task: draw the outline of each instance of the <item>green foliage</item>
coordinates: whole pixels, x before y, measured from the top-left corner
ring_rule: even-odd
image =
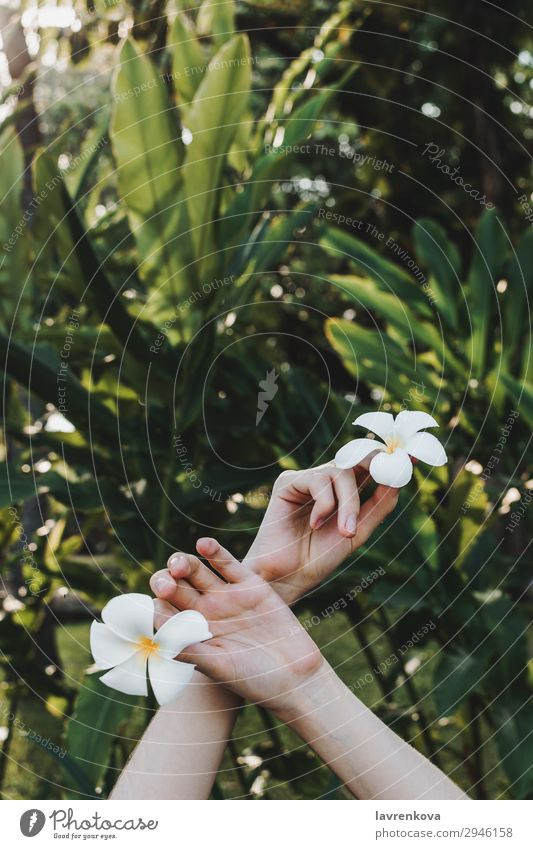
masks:
[[[66,796],[80,798],[109,792],[141,724],[154,707],[113,693],[84,671],[89,655],[78,647],[74,673],[62,674],[61,634],[75,617],[90,622],[110,595],[129,590],[148,592],[149,577],[175,548],[191,549],[197,536],[220,528],[237,554],[245,553],[278,472],[324,462],[353,432],[348,423],[362,410],[422,408],[437,417],[451,463],[436,471],[419,466],[397,512],[372,541],[299,606],[301,617],[321,620],[313,635],[350,684],[375,669],[369,701],[385,721],[443,763],[463,785],[523,799],[533,788],[525,741],[531,733],[527,677],[525,521],[512,533],[505,529],[517,490],[522,498],[530,475],[524,459],[533,425],[533,379],[529,343],[533,234],[510,212],[478,211],[455,184],[442,191],[436,171],[420,158],[431,200],[395,178],[413,172],[413,153],[390,145],[396,83],[382,77],[370,45],[373,26],[394,38],[412,78],[416,61],[439,65],[438,51],[423,46],[447,37],[435,15],[425,17],[346,0],[324,13],[324,3],[175,4],[153,21],[145,4],[125,4],[135,26],[115,50],[115,71],[96,116],[83,100],[49,106],[43,149],[26,151],[9,120],[0,137],[0,243],[6,244],[24,215],[24,157],[29,158],[34,196],[43,198],[0,266],[0,351],[5,364],[4,439],[0,479],[0,540],[5,591],[0,636],[5,692],[60,705],[67,753],[62,763]],[[241,781],[229,792],[263,798],[339,796],[336,780],[282,728],[264,733],[262,713],[250,707],[241,720],[250,747],[233,744],[231,766]],[[392,175],[370,174],[339,153],[341,135],[356,149],[402,158]],[[106,49],[117,42],[114,11],[106,10],[82,31],[88,41],[72,56],[99,59],[100,21],[109,25]],[[278,397],[254,431],[258,385],[273,368],[281,378]],[[369,226],[365,233],[325,225],[323,211],[354,209]],[[330,619],[323,611],[379,567],[380,571],[351,606]],[[465,227],[433,204],[441,191],[450,210],[465,206]],[[57,429],[58,385],[64,392],[63,429]],[[336,156],[318,155],[314,142],[333,146]],[[405,218],[397,219],[393,203],[376,203],[392,193]],[[411,128],[419,120],[411,103],[404,113]],[[429,97],[420,78],[412,102]],[[395,661],[379,675],[374,667],[388,657]],[[71,169],[58,165],[66,153],[76,158]],[[258,36],[254,13],[270,25]],[[309,142],[312,154],[293,151]],[[369,235],[375,222],[384,238]],[[354,93],[367,95],[363,109]]]

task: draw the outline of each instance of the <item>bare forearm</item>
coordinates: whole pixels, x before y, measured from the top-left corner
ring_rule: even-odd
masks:
[[[208,799],[242,700],[221,686],[212,682],[200,673],[196,673],[191,683],[173,704],[160,709],[148,727],[117,783],[112,794],[112,799]]]
[[[293,728],[331,768],[356,797],[363,799],[450,799],[467,798],[463,792],[437,768],[411,746],[403,741],[351,693],[326,663],[317,676],[296,694],[293,704],[287,709],[279,713],[279,717]]]

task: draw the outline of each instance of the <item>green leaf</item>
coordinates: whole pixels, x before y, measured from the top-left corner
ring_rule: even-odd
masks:
[[[413,310],[418,310],[422,317],[431,317],[432,312],[426,297],[416,285],[412,277],[397,265],[382,256],[360,239],[337,228],[329,227],[324,232],[318,242],[327,252],[336,257],[344,257],[359,270],[373,278],[384,292],[394,294],[404,303],[409,304]]]
[[[533,359],[527,343],[529,330],[530,308],[533,291],[533,230],[529,229],[521,240],[516,250],[512,254],[507,275],[508,283],[507,289],[502,295],[502,370],[507,372],[511,370],[513,356],[523,356],[524,365],[521,376],[526,379],[529,383],[533,383]]]
[[[446,501],[446,510],[442,510],[441,517],[444,537],[446,537],[446,548],[450,562],[454,563],[455,568],[459,569],[470,549],[484,529],[484,521],[488,504],[488,499],[485,489],[485,483],[480,477],[462,469],[453,481],[448,491]]]
[[[225,161],[240,120],[247,107],[251,81],[250,57],[248,39],[240,34],[226,43],[213,58],[187,113],[187,127],[192,135],[192,142],[187,146],[183,170],[188,212],[191,230],[190,237],[194,245],[196,257],[204,258],[210,244],[210,236],[219,199],[218,195]]]
[[[178,13],[173,22],[168,42],[168,47],[171,53],[172,63],[172,81],[182,103],[189,103],[193,98],[206,70],[207,60],[202,46],[195,36],[194,30],[187,16],[182,13]]]
[[[174,297],[186,293],[190,286],[191,272],[185,275],[182,269],[186,262],[187,238],[183,235],[186,230],[185,209],[180,200],[182,145],[178,138],[178,129],[164,79],[146,56],[138,53],[133,43],[128,39],[121,49],[119,69],[114,81],[113,92],[115,103],[111,127],[111,141],[116,163],[119,190],[128,210],[128,216],[140,257],[140,275],[148,283],[168,288]]]
[[[351,275],[332,275],[331,279],[342,291],[355,297],[358,303],[363,305],[385,319],[403,335],[407,343],[414,342],[431,350],[437,355],[442,363],[443,367],[452,366],[458,374],[463,375],[465,366],[451,351],[435,325],[423,321],[411,311],[409,305],[401,300],[394,294],[388,294],[373,280],[367,277],[358,277]]]
[[[0,508],[23,502],[28,499],[36,496],[40,483],[45,484],[47,475],[43,475],[35,477],[31,474],[23,474],[11,468],[9,464],[5,463],[0,463]]]
[[[55,353],[44,346],[34,345],[33,349],[19,344],[0,333],[0,356],[3,360],[6,373],[46,402],[58,398],[58,375],[61,369],[61,362]],[[68,399],[68,409],[66,415],[79,427],[88,428],[105,437],[117,433],[117,422],[110,410],[91,396],[73,375],[71,370],[67,369],[64,378],[65,399]]]
[[[494,720],[496,725],[495,738],[496,745],[501,759],[501,763],[511,782],[511,798],[528,799],[533,791],[533,760],[531,756],[531,739],[533,732],[533,711],[531,705],[531,699],[519,700],[506,694],[494,707]]]
[[[483,686],[483,677],[490,666],[488,651],[486,645],[470,652],[465,649],[458,647],[449,652],[443,653],[435,671],[433,682],[433,695],[439,716],[449,715],[456,712],[468,695],[474,692],[480,692]]]
[[[510,396],[516,409],[525,420],[531,429],[533,427],[533,385],[525,382],[521,382],[513,378],[509,374],[502,373],[500,377]]]
[[[217,46],[223,45],[232,36],[235,31],[235,10],[233,0],[203,0],[198,12],[197,23],[198,32],[202,36],[207,36],[212,35]]]
[[[130,718],[133,709],[139,702],[137,697],[128,696],[111,689],[101,683],[96,675],[87,675],[82,685],[76,700],[73,714],[68,721],[65,744],[68,754],[78,766],[82,769],[93,789],[100,785],[110,759],[112,747],[123,723]]]
[[[65,183],[71,196],[77,200],[81,198],[86,190],[86,180],[92,174],[98,159],[108,140],[107,136],[109,128],[109,116],[106,112],[84,140],[80,153],[75,157],[65,176]]]
[[[469,311],[473,327],[472,340],[472,368],[474,377],[481,379],[485,373],[491,316],[496,304],[496,284],[504,266],[508,245],[505,230],[495,210],[486,210],[480,220],[477,230],[473,258],[469,274]]]
[[[437,292],[434,304],[449,325],[456,330],[458,325],[457,304],[460,300],[461,294],[460,280],[461,264],[459,253],[453,244],[449,241],[443,228],[435,222],[429,219],[421,219],[416,222],[414,229],[414,240],[417,254],[431,273],[431,287]]]
[[[87,796],[91,798],[99,798],[94,791],[95,789],[85,772],[67,752],[54,752],[48,745],[48,741],[35,740],[32,736],[28,738],[41,747],[44,752],[53,757],[55,761],[59,764],[65,775],[74,781],[74,787],[70,788],[82,796]]]
[[[270,218],[263,217],[252,233],[249,239],[234,259],[231,268],[233,274],[237,276],[245,275],[238,282],[238,286],[242,287],[243,283],[249,282],[256,287],[256,280],[250,280],[248,276],[263,272],[275,271],[280,261],[286,253],[289,246],[295,241],[297,237],[312,221],[315,205],[307,205],[293,209],[286,214]],[[242,295],[239,300],[243,300]]]
[[[49,472],[42,480],[41,485],[58,501],[71,507],[75,512],[86,513],[104,511],[111,517],[128,518],[136,515],[134,503],[126,498],[119,489],[116,483],[99,476],[96,482],[92,477],[80,482],[70,482],[56,472]]]
[[[0,193],[1,203],[0,226],[0,324],[6,332],[10,331],[13,321],[19,333],[31,327],[32,289],[27,267],[28,226],[27,221],[23,219],[22,196],[24,181],[24,155],[16,133],[12,129],[0,134]]]
[[[348,371],[359,379],[387,388],[392,385],[394,390],[401,394],[410,380],[414,384],[423,384],[425,393],[431,398],[436,396],[431,386],[431,374],[417,361],[414,368],[401,346],[389,337],[386,333],[369,330],[347,320],[339,319],[327,319],[325,327],[326,335],[332,346],[341,357]]]

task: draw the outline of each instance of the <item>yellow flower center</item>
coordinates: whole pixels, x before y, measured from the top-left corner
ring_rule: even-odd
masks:
[[[153,654],[157,653],[159,647],[159,643],[153,639],[147,636],[143,636],[138,639],[137,644],[138,650],[142,651],[146,658],[150,657]]]

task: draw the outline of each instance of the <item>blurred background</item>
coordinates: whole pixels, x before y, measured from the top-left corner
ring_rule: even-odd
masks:
[[[530,310],[533,272],[532,193],[533,36],[526,1],[468,3],[418,0],[395,3],[319,0],[245,2],[92,0],[5,2],[0,2],[0,347],[4,366],[0,490],[0,792],[5,799],[106,797],[155,708],[153,699],[135,699],[109,691],[89,671],[88,626],[111,596],[128,591],[149,592],[148,579],[174,549],[192,550],[197,536],[214,533],[240,557],[248,550],[279,472],[326,462],[355,433],[350,423],[365,410],[423,409],[437,417],[450,462],[441,470],[418,466],[391,520],[323,585],[300,602],[296,612],[354,693],[476,798],[527,798],[533,789],[530,622],[532,599],[527,563],[533,482],[527,455],[533,422]],[[265,710],[248,705],[241,713],[215,788],[215,798],[294,799],[347,797],[328,768]]]

